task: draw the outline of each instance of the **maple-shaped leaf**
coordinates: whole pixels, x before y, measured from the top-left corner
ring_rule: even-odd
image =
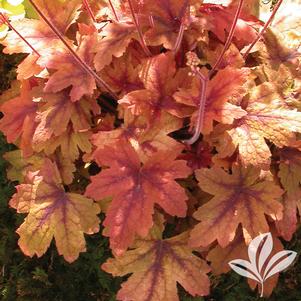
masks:
[[[184,24],[188,27],[188,14],[189,0],[155,0],[151,1],[146,1],[142,3],[141,10],[141,14],[152,17],[152,21],[151,28],[146,31],[145,38],[148,45],[157,46],[162,44],[164,48],[169,49],[173,49],[176,44],[180,29]]]
[[[142,237],[145,237],[152,225],[152,217],[154,210],[154,205],[159,204],[168,214],[185,217],[187,207],[185,190],[176,183],[175,179],[188,177],[190,170],[186,165],[186,162],[182,160],[175,160],[178,153],[171,151],[167,152],[165,151],[158,152],[141,164],[140,158],[135,150],[128,142],[120,141],[119,145],[109,146],[105,146],[102,151],[97,150],[97,161],[111,168],[105,169],[95,176],[91,177],[92,182],[87,188],[86,195],[97,200],[101,200],[107,197],[113,197],[113,200],[109,208],[103,225],[108,229],[107,233],[110,238],[110,244],[112,249],[118,254],[122,254],[133,241],[136,234]]]
[[[284,197],[283,203],[284,209],[284,216],[282,220],[277,222],[277,228],[283,238],[287,240],[291,240],[292,236],[296,230],[297,226],[297,208],[300,214],[301,210],[301,186],[300,188],[301,180],[301,150],[295,148],[287,147],[280,150],[280,160],[279,171],[278,175],[280,179],[282,185],[286,193]]]
[[[261,93],[267,92],[266,85],[261,85],[254,88],[260,91],[253,94],[251,92],[251,97],[245,110],[248,113],[240,119],[236,120],[232,126],[220,135],[218,139],[220,143],[218,150],[220,157],[231,156],[237,147],[238,148],[240,161],[245,165],[251,164],[258,166],[268,166],[270,162],[271,153],[266,141],[266,139],[273,143],[278,147],[289,146],[296,138],[295,132],[301,132],[301,113],[282,104],[281,97],[268,101],[272,95],[277,95],[269,92],[267,96]]]
[[[244,85],[248,81],[249,69],[238,69],[231,67],[227,67],[226,69],[220,70],[216,76],[209,82],[206,95],[206,100],[204,118],[203,134],[209,134],[213,129],[213,124],[214,120],[225,124],[231,124],[236,119],[243,117],[246,113],[241,107],[234,104],[239,102],[246,93],[247,91]],[[180,103],[190,106],[198,107],[199,106],[201,91],[201,85],[199,80],[195,77],[190,88],[180,88],[179,91],[174,94],[174,98]],[[192,117],[192,124],[195,123],[197,112],[195,112]]]
[[[8,143],[16,143],[17,139],[20,138],[20,148],[23,150],[24,156],[30,156],[32,153],[32,149],[31,140],[36,127],[36,123],[34,122],[36,115],[36,111],[38,106],[34,100],[34,94],[32,90],[32,84],[28,81],[23,81],[21,88],[20,95],[6,102],[0,107],[0,111],[5,115],[0,121],[0,130],[6,135]]]
[[[234,5],[230,6],[225,6],[217,4],[207,3],[201,6],[200,10],[201,16],[205,18],[208,28],[217,36],[220,41],[224,42],[226,39],[226,33],[229,33],[237,8],[238,7]],[[240,47],[247,45],[253,42],[257,36],[257,28],[262,24],[256,17],[249,15],[243,13],[239,16],[235,30],[234,35],[234,42]]]
[[[178,87],[183,81],[187,80],[187,73],[176,72],[176,67],[173,53],[169,52],[167,53],[163,53],[145,60],[140,73],[140,77],[144,85],[145,89],[141,90],[137,90],[129,93],[119,100],[119,103],[130,109],[134,115],[140,115],[142,114],[151,122],[158,118],[159,119],[163,111],[164,111],[181,118],[187,116],[192,110],[188,107],[175,101],[172,96],[176,91]]]
[[[102,70],[105,66],[111,64],[113,57],[121,57],[132,40],[132,39],[137,38],[136,27],[132,23],[126,22],[122,23],[112,22],[105,27],[101,32],[102,39],[99,40],[96,46],[96,50],[97,52],[94,60],[94,64],[97,71]]]
[[[0,41],[1,44],[5,46],[3,52],[8,54],[19,53],[27,53],[29,54],[18,67],[18,79],[27,79],[33,76],[47,77],[47,73],[42,75],[41,71],[46,67],[47,58],[51,57],[60,51],[64,51],[65,47],[61,41],[48,25],[43,20],[31,19],[23,19],[10,22],[16,31],[13,30],[9,31],[5,39]],[[82,5],[80,0],[63,1],[57,0],[52,1],[38,0],[35,3],[43,13],[52,23],[59,30],[62,35],[66,34],[69,27],[73,24],[80,14],[79,9]],[[68,38],[64,38],[69,44],[73,43]],[[61,13],[57,14],[58,9]]]
[[[124,276],[128,274],[132,274],[129,278],[122,286],[117,295],[117,300],[150,301],[175,301],[179,300],[177,293],[177,282],[193,296],[203,296],[209,294],[209,280],[206,274],[211,270],[205,261],[193,254],[191,249],[187,246],[187,234],[185,233],[174,237],[165,240],[157,239],[142,241],[138,247],[133,250],[127,251],[123,256],[110,259],[102,265],[102,269],[116,276]]]
[[[194,227],[191,233],[190,242],[192,246],[206,246],[216,240],[223,247],[227,246],[234,238],[237,227],[241,224],[243,229],[244,235],[246,242],[260,233],[268,232],[269,228],[265,215],[269,216],[274,220],[282,218],[282,205],[278,200],[281,196],[283,192],[281,188],[271,181],[259,179],[260,173],[260,169],[252,167],[246,168],[240,165],[235,164],[232,169],[232,174],[227,173],[222,168],[214,167],[210,169],[202,169],[195,172],[197,179],[202,190],[215,196],[210,201],[200,207],[194,215],[195,218],[201,222]]]
[[[56,70],[50,77],[44,89],[45,92],[52,92],[54,93],[62,90],[70,86],[72,86],[70,93],[71,101],[75,102],[81,99],[85,95],[91,96],[96,88],[96,83],[94,77],[81,68],[78,67],[78,62],[67,48],[65,51],[57,53],[50,60],[47,56],[45,65],[48,68]],[[96,32],[92,34],[86,35],[77,34],[77,47],[73,49],[77,54],[86,64],[91,66],[96,52],[97,34]]]
[[[32,140],[32,144],[35,151],[39,152],[43,150],[48,155],[52,154],[60,145],[61,147],[63,156],[72,161],[78,158],[79,153],[78,146],[83,152],[88,152],[92,149],[89,140],[90,133],[89,132],[92,115],[99,113],[99,108],[96,102],[92,99],[87,99],[83,98],[80,102],[71,102],[67,90],[55,94],[49,93],[42,93],[39,95],[42,100],[36,113],[36,128],[33,134]]]
[[[50,45],[54,47],[62,47],[61,42],[57,37],[46,24],[39,20],[31,19],[22,19],[24,20],[14,21],[11,22],[14,27],[22,36],[38,53],[42,55],[46,45]],[[0,42],[6,47],[2,51],[7,54],[22,53],[28,53],[33,55],[35,60],[37,59],[32,49],[13,31],[9,31],[9,32],[5,39]]]
[[[99,231],[99,220],[97,216],[99,212],[99,206],[89,199],[79,194],[71,193],[66,193],[62,184],[59,172],[55,164],[48,160],[46,160],[41,170],[33,174],[28,177],[29,182],[21,185],[17,187],[17,194],[13,195],[13,200],[10,204],[20,212],[29,212],[24,222],[17,231],[20,237],[18,242],[20,247],[25,254],[31,257],[36,254],[39,257],[45,253],[49,246],[53,238],[55,238],[57,248],[60,255],[63,255],[66,261],[71,262],[77,259],[80,252],[86,251],[84,233],[91,234],[95,233]]]
[[[61,93],[53,94],[40,94],[45,104],[42,103],[42,105],[37,111],[36,121],[38,124],[35,131],[33,138],[33,143],[38,144],[44,142],[48,140],[53,136],[59,136],[63,134],[66,130],[71,118],[73,104],[65,91]]]

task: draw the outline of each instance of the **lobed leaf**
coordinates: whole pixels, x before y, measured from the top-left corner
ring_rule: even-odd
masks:
[[[122,140],[117,146],[106,146],[101,150],[97,150],[97,160],[106,166],[111,167],[102,171],[97,175],[90,178],[92,182],[87,188],[86,195],[97,200],[101,200],[107,197],[113,197],[113,201],[110,205],[103,225],[108,229],[108,235],[110,238],[110,247],[118,254],[122,254],[131,244],[134,240],[136,234],[142,237],[146,237],[152,225],[152,216],[154,212],[154,205],[159,204],[168,214],[184,217],[187,209],[185,191],[176,183],[175,179],[188,177],[190,170],[182,160],[175,160],[177,154],[171,151],[167,152],[158,152],[141,164],[140,159],[132,146],[128,143]]]
[[[123,256],[110,259],[102,265],[102,268],[115,276],[123,276],[132,273],[128,280],[123,284],[117,295],[117,300],[150,301],[170,301],[179,300],[177,293],[177,282],[193,296],[201,296],[209,294],[209,280],[206,274],[211,270],[205,262],[205,261],[193,254],[191,249],[185,243],[185,239],[186,233],[169,239],[161,240],[143,241],[138,248],[128,251]]]
[[[53,238],[55,238],[57,248],[60,255],[63,255],[66,261],[71,262],[77,259],[80,252],[86,251],[85,244],[84,233],[91,234],[95,233],[99,231],[99,220],[97,216],[99,212],[99,206],[89,199],[79,194],[73,193],[66,193],[61,183],[60,175],[55,164],[48,160],[46,160],[41,170],[29,178],[30,182],[19,186],[17,194],[14,195],[11,204],[21,212],[29,212],[24,222],[17,231],[20,237],[18,242],[20,247],[25,254],[31,257],[36,254],[39,257],[45,253],[49,246]]]
[[[247,241],[261,233],[268,232],[269,228],[265,214],[276,220],[281,219],[283,207],[278,200],[281,196],[283,192],[281,188],[271,181],[266,180],[257,181],[261,170],[253,167],[244,167],[237,164],[233,166],[232,174],[229,174],[220,168],[216,167],[209,169],[203,169],[196,171],[196,176],[202,189],[215,196],[211,200],[200,207],[194,215],[195,218],[201,222],[192,229],[190,240],[190,244],[195,247],[202,246],[206,246],[216,240],[224,248],[234,239],[236,230],[241,223],[245,239]]]

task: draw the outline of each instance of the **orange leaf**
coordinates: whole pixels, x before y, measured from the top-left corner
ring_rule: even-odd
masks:
[[[107,25],[102,31],[103,38],[99,40],[99,41],[96,47],[97,51],[94,61],[95,67],[97,71],[102,70],[105,66],[110,64],[112,62],[113,56],[118,58],[122,56],[133,38],[137,38],[136,29],[134,25],[130,23],[117,23],[113,22]]]
[[[226,7],[222,5],[208,3],[201,6],[200,11],[203,17],[206,18],[208,28],[217,36],[220,41],[224,42],[226,38],[226,32],[229,33],[237,7],[231,6]],[[241,14],[238,20],[237,25],[235,29],[234,36],[234,40],[240,47],[250,44],[257,36],[257,32],[255,28],[259,27],[260,23],[258,19],[253,16]]]
[[[163,111],[165,111],[173,115],[181,118],[187,116],[191,112],[190,108],[175,101],[172,96],[176,91],[179,85],[183,81],[187,80],[187,76],[182,75],[181,72],[176,73],[176,67],[173,54],[169,52],[170,53],[163,53],[148,59],[146,59],[142,66],[142,69],[140,73],[140,77],[146,89],[141,90],[137,90],[129,93],[119,100],[119,103],[130,109],[134,115],[139,115],[143,114],[149,121],[151,124],[155,119],[159,119]]]
[[[161,119],[156,121],[156,123],[151,127],[149,127],[144,119],[140,117],[132,116],[130,112],[126,112],[124,118],[124,126],[113,130],[101,131],[93,135],[91,141],[97,147],[93,155],[97,162],[98,155],[97,154],[98,149],[102,149],[104,145],[118,144],[120,139],[124,139],[128,140],[139,154],[140,158],[151,157],[156,151],[167,151],[171,149],[180,151],[184,146],[171,138],[168,134],[181,128],[182,124],[181,120],[169,114],[162,114]]]
[[[86,195],[95,199],[100,200],[106,197],[113,197],[113,200],[108,210],[104,225],[109,230],[110,242],[111,247],[116,253],[121,254],[130,246],[134,239],[136,234],[145,238],[152,225],[152,216],[154,212],[154,205],[159,204],[168,214],[184,217],[186,213],[187,206],[185,202],[187,198],[184,189],[177,184],[175,179],[188,177],[190,170],[186,165],[186,161],[176,160],[177,153],[173,152],[158,152],[141,164],[138,154],[130,144],[121,140],[117,146],[106,146],[97,152],[97,160],[103,164],[110,167],[110,169],[105,169],[95,176],[91,177],[92,182],[87,188]]]
[[[62,48],[62,43],[52,31],[47,24],[40,20],[30,19],[24,19],[11,22],[13,26],[29,43],[36,50],[42,55],[43,54],[47,55],[49,48],[56,49]],[[76,21],[80,13],[79,9],[81,5],[81,0],[70,0],[66,1],[54,0],[50,1],[44,0],[36,0],[35,3],[45,15],[58,29],[60,33],[64,35],[72,23]],[[5,46],[4,53],[12,54],[15,53],[32,53],[32,49],[13,31],[9,31],[7,37],[0,43]]]
[[[47,62],[44,64],[49,68],[56,70],[50,77],[44,89],[45,92],[52,92],[54,93],[62,90],[70,86],[72,86],[70,93],[71,101],[75,102],[81,99],[85,95],[91,96],[96,88],[96,84],[95,79],[84,70],[78,67],[78,63],[68,49],[55,54],[51,59],[46,58]],[[87,63],[87,65],[92,65],[95,54],[96,53],[97,33],[87,35],[82,35],[78,34],[77,40],[78,46],[74,50],[81,59]]]
[[[236,120],[233,126],[221,135],[219,139],[221,143],[220,148],[225,150],[219,155],[222,157],[231,156],[236,147],[238,147],[239,157],[244,165],[269,166],[270,162],[271,153],[265,139],[273,143],[278,147],[289,146],[296,138],[295,132],[301,132],[301,113],[296,110],[292,110],[282,104],[281,98],[277,97],[275,93],[261,94],[266,92],[266,85],[262,85],[255,87],[262,93],[254,93],[255,98],[251,98],[245,110],[247,114],[239,120]],[[229,141],[229,136],[234,146],[230,149],[225,145],[225,141]]]
[[[0,109],[4,115],[0,122],[0,130],[6,135],[8,143],[16,143],[17,139],[20,138],[20,147],[23,151],[25,156],[30,156],[32,153],[32,149],[31,140],[36,127],[36,123],[34,122],[36,115],[37,103],[33,101],[33,96],[34,94],[31,89],[33,87],[29,81],[23,81],[21,88],[20,96],[17,97],[5,102]]]
[[[259,56],[264,63],[274,70],[278,72],[280,66],[284,65],[290,68],[293,72],[297,74],[296,70],[297,70],[301,60],[301,55],[298,49],[299,45],[294,47],[288,47],[286,42],[283,38],[281,34],[275,30],[269,29],[264,36],[264,43],[258,46]],[[300,73],[299,76],[300,79]]]
[[[281,188],[271,181],[259,179],[260,170],[253,167],[246,168],[235,164],[232,169],[232,174],[226,173],[223,169],[216,167],[209,169],[201,169],[196,172],[196,176],[199,182],[199,186],[206,192],[215,196],[209,202],[200,207],[194,215],[194,217],[201,222],[192,229],[190,242],[192,246],[206,246],[216,240],[223,247],[227,246],[234,238],[237,227],[242,224],[245,240],[248,241],[261,233],[269,232],[269,227],[265,215],[269,216],[274,220],[282,218],[282,206],[278,201],[283,192]]]
[[[175,46],[180,29],[182,23],[188,26],[187,18],[188,10],[189,0],[154,0],[152,1],[145,1],[142,5],[141,10],[147,17],[152,16],[153,20],[153,24],[149,30],[145,34],[145,38],[148,44],[153,46],[157,46],[163,44],[163,47],[167,49],[171,49]]]
[[[79,194],[71,193],[66,193],[63,187],[57,167],[50,160],[46,160],[42,169],[29,178],[29,183],[18,186],[18,192],[14,195],[11,204],[21,212],[28,212],[28,216],[25,219],[24,223],[18,228],[17,232],[20,236],[18,243],[23,252],[27,255],[31,257],[36,254],[39,257],[45,253],[54,237],[55,239],[59,254],[64,256],[65,260],[71,262],[77,259],[80,252],[86,251],[84,233],[91,234],[95,233],[99,231],[99,220],[97,216],[99,212],[99,206],[89,199]]]
[[[210,271],[209,266],[201,259],[193,254],[191,249],[187,246],[186,241],[187,235],[185,233],[169,239],[161,240],[157,240],[143,241],[138,248],[126,252],[123,256],[110,259],[102,265],[102,269],[116,276],[124,276],[131,273],[133,274],[123,285],[117,295],[117,300],[150,301],[175,301],[179,300],[177,293],[177,282],[193,296],[201,296],[209,294],[209,280],[206,274]]]
[[[211,132],[213,128],[213,124],[214,120],[225,124],[231,124],[236,119],[243,117],[246,113],[241,107],[236,105],[243,97],[247,92],[244,86],[248,79],[249,70],[245,68],[239,69],[231,67],[227,67],[224,69],[219,71],[217,75],[209,82],[207,90],[203,133],[207,134]],[[177,101],[177,102],[192,106],[198,107],[200,99],[200,95],[201,91],[200,86],[200,82],[198,79],[194,79],[191,88],[185,89],[179,89],[179,91],[175,93],[174,97]],[[195,112],[192,117],[192,122],[194,123],[196,118],[197,112]]]
[[[291,240],[292,236],[296,230],[297,226],[297,208],[300,214],[301,212],[301,190],[300,186],[301,182],[301,151],[297,149],[291,148],[283,148],[280,152],[280,160],[279,171],[278,175],[280,179],[282,185],[286,193],[284,197],[283,203],[284,207],[284,218],[276,223],[277,228],[283,238],[287,240]]]
[[[92,149],[92,146],[90,142],[91,131],[85,131],[81,132],[79,131],[75,131],[73,127],[69,125],[64,133],[59,136],[53,136],[49,139],[45,141],[34,144],[34,150],[37,152],[43,151],[48,156],[54,153],[56,149],[60,148],[60,151],[63,157],[73,162],[79,157],[81,151],[84,153],[90,153]]]
[[[119,97],[123,97],[126,94],[132,91],[137,90],[143,89],[143,85],[140,79],[139,80],[138,72],[140,68],[141,61],[137,57],[137,53],[127,51],[122,57],[113,59],[111,64],[105,67],[101,72],[101,76],[104,81],[115,91],[113,92],[122,93]]]

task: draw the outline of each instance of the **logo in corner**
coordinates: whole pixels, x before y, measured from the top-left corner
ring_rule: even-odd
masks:
[[[264,282],[269,278],[279,272],[287,268],[294,260],[297,254],[296,252],[289,250],[284,250],[277,253],[270,258],[269,258],[271,253],[273,249],[273,239],[271,233],[264,233],[254,238],[251,242],[248,247],[248,253],[249,261],[242,259],[237,259],[233,260],[228,263],[231,268],[237,273],[242,276],[252,279],[259,283],[261,287],[261,297],[263,297],[264,287]]]

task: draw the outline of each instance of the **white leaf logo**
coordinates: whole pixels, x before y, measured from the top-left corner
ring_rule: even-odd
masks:
[[[296,252],[288,250],[284,250],[277,253],[268,260],[269,257],[273,249],[273,241],[271,233],[264,233],[254,238],[251,242],[248,247],[248,256],[250,261],[239,259],[233,260],[228,263],[233,270],[240,275],[254,280],[261,284],[261,297],[263,297],[264,287],[264,282],[269,278],[279,272],[287,268],[294,260],[297,254]]]

